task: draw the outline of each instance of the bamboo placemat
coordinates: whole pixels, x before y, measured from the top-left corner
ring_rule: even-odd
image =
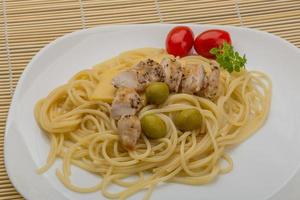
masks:
[[[4,130],[7,114],[14,89],[22,72],[32,57],[44,46],[56,38],[70,32],[81,29],[107,24],[152,23],[188,23],[211,24],[243,26],[263,30],[277,35],[289,41],[300,48],[300,0],[188,0],[78,0],[2,0],[0,3],[0,200],[5,200],[22,199],[21,195],[17,193],[9,180],[4,166],[3,147]]]

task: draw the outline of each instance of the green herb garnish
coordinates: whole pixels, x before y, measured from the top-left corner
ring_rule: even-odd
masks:
[[[233,46],[232,46],[226,42],[224,42],[221,48],[212,48],[210,51],[210,53],[216,56],[216,60],[220,65],[221,67],[225,69],[229,72],[235,71],[239,72],[242,68],[245,68],[245,63],[246,65],[247,60],[245,56],[241,57],[238,52],[234,51]]]

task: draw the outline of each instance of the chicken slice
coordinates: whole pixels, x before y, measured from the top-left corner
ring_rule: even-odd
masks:
[[[128,150],[132,150],[134,149],[138,139],[139,139],[141,132],[141,125],[140,121],[138,117],[134,115],[125,115],[121,117],[117,124],[118,130],[118,134],[119,132],[121,142],[124,148]]]
[[[142,100],[140,96],[134,89],[130,88],[124,88],[122,87],[117,90],[115,97],[112,103],[112,111],[111,109],[112,118],[117,119],[124,115],[133,115],[138,111],[139,111],[142,106]]]
[[[161,65],[153,60],[152,59],[148,59],[144,61],[141,61],[134,66],[133,69],[123,72],[122,72],[115,77],[113,79],[112,84],[117,88],[122,87],[126,87],[135,89],[138,91],[143,91],[148,84],[152,82],[159,81],[163,81],[164,79],[164,73]]]
[[[164,82],[168,85],[171,92],[178,92],[179,87],[180,85],[183,73],[183,70],[180,63],[175,59],[171,59],[166,57],[162,59],[161,64],[164,71]]]
[[[131,70],[127,70],[129,71],[125,71],[121,72],[116,76],[112,79],[112,83],[116,88],[125,87],[135,89],[137,89],[139,84],[137,78],[136,72],[135,72]]]
[[[190,65],[185,67],[184,66],[182,80],[181,84],[181,88],[183,93],[192,94],[198,94],[203,86],[205,76],[205,72],[203,66],[201,65]]]
[[[211,67],[212,65],[211,73],[205,78],[203,86],[202,95],[203,96],[207,98],[214,99],[217,95],[217,93],[219,88],[220,70],[219,64],[215,61],[211,60],[210,65],[211,63]]]
[[[165,75],[162,67],[160,64],[151,59],[147,59],[147,60],[139,62],[138,64],[133,67],[133,71],[136,73],[138,84],[138,91],[143,91],[148,84],[152,82],[156,82],[163,81],[164,79],[164,75]]]

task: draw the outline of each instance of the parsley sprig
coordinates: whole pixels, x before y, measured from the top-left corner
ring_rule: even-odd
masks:
[[[222,67],[231,73],[231,72],[235,71],[239,72],[242,68],[245,68],[245,63],[246,65],[247,60],[245,56],[241,57],[238,52],[234,51],[233,46],[229,44],[226,42],[224,42],[221,48],[214,48],[210,50],[210,53],[216,56],[216,60],[220,65]]]

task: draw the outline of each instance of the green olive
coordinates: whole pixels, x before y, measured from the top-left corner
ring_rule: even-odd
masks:
[[[162,82],[152,82],[146,89],[145,95],[146,93],[147,102],[151,104],[162,104],[168,98],[169,94],[169,89],[167,84]]]
[[[200,128],[201,124],[201,119],[202,119],[201,115],[199,111],[195,109],[189,109],[181,111],[179,113],[175,114],[174,121],[175,124],[178,129],[182,131],[189,131]]]
[[[144,116],[141,120],[141,125],[143,132],[148,138],[155,139],[161,138],[165,136],[167,132],[167,130],[166,125],[162,119],[157,116],[153,114],[152,114]]]

